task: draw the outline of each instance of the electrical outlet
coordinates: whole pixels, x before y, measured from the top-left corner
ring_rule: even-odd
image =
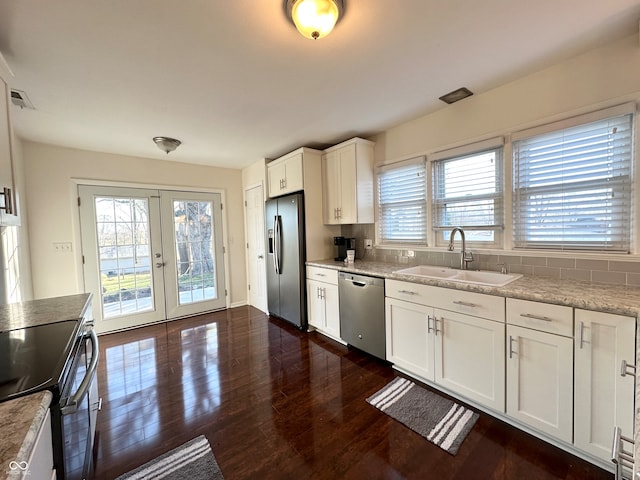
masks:
[[[53,242],[54,250],[59,253],[68,253],[72,252],[72,243],[70,242]]]
[[[372,239],[364,239],[364,245],[365,249],[372,249],[373,244]]]

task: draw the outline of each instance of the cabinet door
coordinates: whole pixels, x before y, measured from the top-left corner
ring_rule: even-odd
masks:
[[[610,460],[613,430],[615,426],[621,427],[624,435],[633,438],[634,392],[635,377],[628,375],[623,377],[620,373],[622,360],[635,365],[635,337],[636,325],[635,318],[575,309],[575,413],[574,442],[575,446],[605,460]]]
[[[283,193],[288,193],[303,190],[304,186],[303,173],[303,154],[299,153],[286,159],[284,163],[284,186]]]
[[[325,304],[322,295],[322,283],[312,280],[307,280],[307,289],[308,321],[309,325],[322,330],[324,326],[325,310]]]
[[[430,328],[428,316],[432,313],[432,308],[391,298],[386,298],[385,302],[386,312],[386,348],[387,360],[409,372],[428,380],[434,380],[434,336],[429,333]]]
[[[325,224],[339,224],[338,209],[340,206],[340,195],[339,158],[336,151],[326,153],[322,158],[322,168],[324,192],[323,213],[323,219]]]
[[[356,144],[352,144],[339,149],[336,153],[339,159],[339,169],[337,173],[339,184],[339,223],[344,224],[354,224],[358,222],[357,195]]]
[[[323,284],[324,291],[323,291],[325,314],[324,328],[326,333],[336,338],[340,338],[340,327],[339,304],[339,291],[337,285]]]
[[[444,310],[435,310],[435,382],[445,387],[491,408],[504,413],[505,409],[505,359],[504,355],[505,335],[505,324]]]
[[[537,331],[516,326],[508,325],[506,346],[507,354],[506,374],[507,378],[507,415],[566,442],[571,443],[573,431],[573,339],[557,335]]]
[[[267,168],[268,186],[269,197],[274,197],[285,194],[284,189],[285,167],[283,162],[278,162],[276,163],[268,164]]]

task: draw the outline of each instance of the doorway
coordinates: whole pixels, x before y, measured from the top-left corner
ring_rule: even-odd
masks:
[[[94,294],[94,314],[97,332],[103,333],[201,313],[226,307],[221,195],[217,193],[198,193],[177,191],[79,185],[79,196],[85,290]]]

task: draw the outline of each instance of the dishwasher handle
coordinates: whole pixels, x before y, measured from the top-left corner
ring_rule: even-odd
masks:
[[[352,280],[352,282],[351,282],[354,286],[361,287],[366,287],[367,285],[368,284],[364,282],[360,282],[358,281]]]

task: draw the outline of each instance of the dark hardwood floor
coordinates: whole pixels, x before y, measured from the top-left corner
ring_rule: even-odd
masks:
[[[201,434],[206,435],[226,479],[439,479],[613,479],[613,475],[483,413],[456,456],[452,456],[366,403],[365,399],[398,375],[390,366],[367,355],[341,345],[315,333],[303,333],[281,320],[271,318],[249,306],[100,337],[99,386],[104,405],[98,417],[95,479],[112,479]]]

